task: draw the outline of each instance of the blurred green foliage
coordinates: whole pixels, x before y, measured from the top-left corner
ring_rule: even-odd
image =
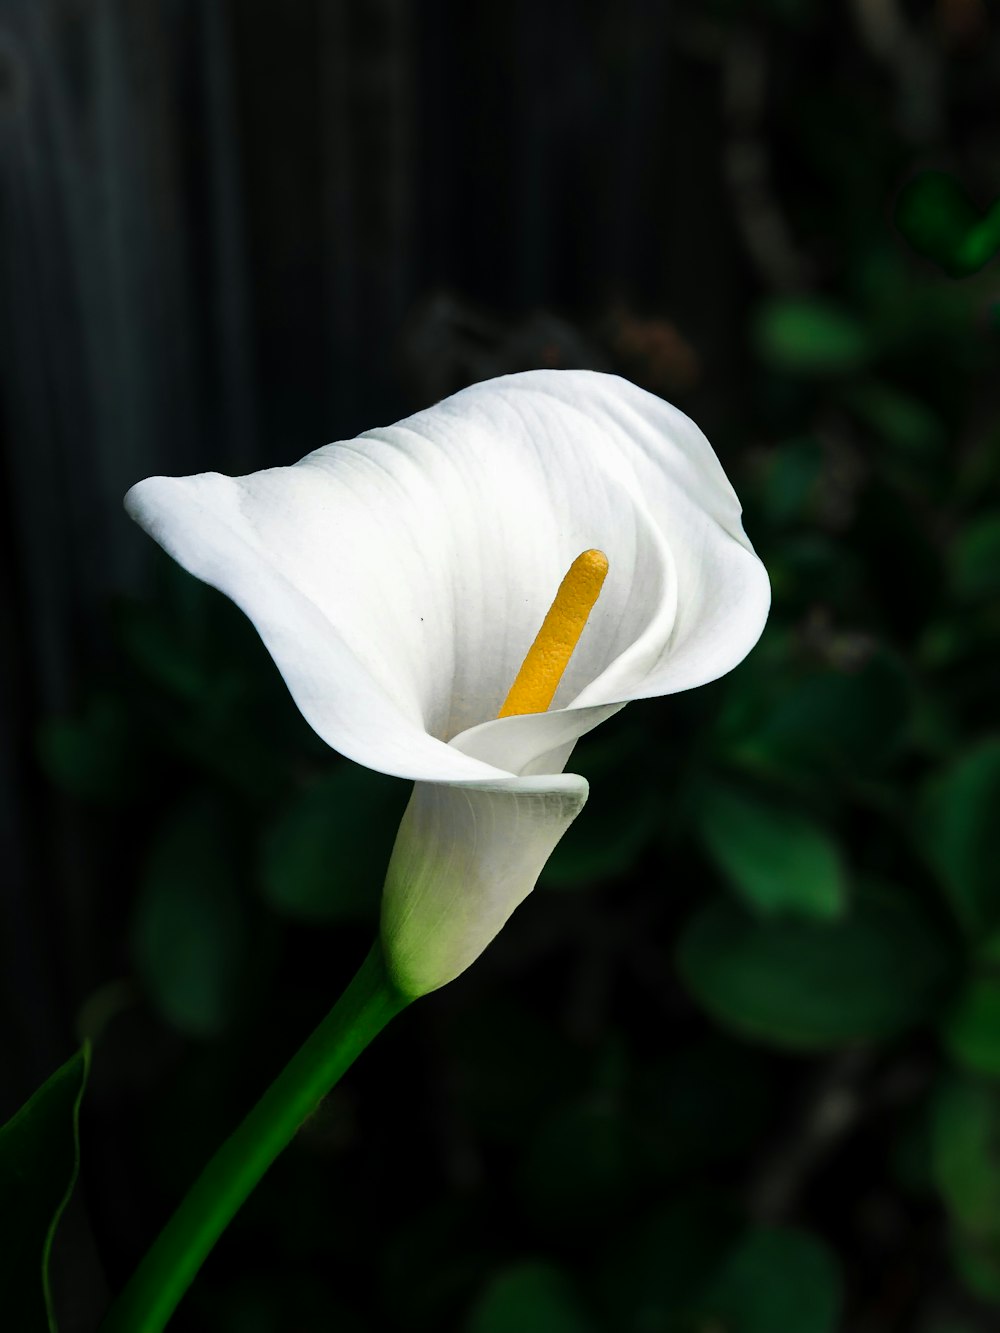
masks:
[[[896,208],[896,223],[918,251],[932,259],[954,277],[963,277],[980,269],[1000,252],[1000,201],[996,201],[985,213],[978,209],[956,179],[942,172],[924,172],[909,182],[901,192]]]
[[[79,1110],[88,1075],[90,1052],[87,1044],[49,1078],[0,1130],[0,1291],[5,1324],[21,1333],[55,1333],[50,1267],[51,1254],[57,1226],[73,1190],[79,1167]]]
[[[730,677],[689,695],[634,705],[580,743],[570,765],[591,781],[590,803],[547,865],[538,889],[468,976],[408,1012],[324,1106],[262,1186],[196,1285],[177,1328],[237,1333],[534,1333],[988,1333],[1000,1317],[1000,508],[1000,389],[995,268],[958,279],[915,252],[893,224],[893,196],[921,155],[887,108],[889,73],[871,56],[863,95],[849,79],[798,72],[793,54],[821,7],[791,0],[706,6],[722,42],[746,20],[779,49],[776,124],[757,127],[777,160],[771,205],[807,261],[791,285],[745,256],[736,359],[724,383],[711,319],[696,346],[706,383],[668,394],[705,422],[745,505],[747,529],[771,573],[775,606],[761,644]],[[116,607],[117,663],[74,716],[45,721],[37,750],[46,774],[118,839],[122,882],[107,885],[106,915],[129,941],[118,962],[138,979],[142,1001],[110,1022],[96,1053],[107,1072],[91,1130],[101,1149],[88,1191],[113,1279],[120,1278],[212,1146],[342,988],[376,924],[379,886],[406,795],[405,784],[362,771],[327,751],[298,717],[259,642],[233,609],[161,559],[153,598]],[[580,317],[581,345],[592,335],[596,362],[662,391],[663,376]],[[752,200],[732,199],[732,236]],[[100,1206],[109,1189],[130,1203]]]

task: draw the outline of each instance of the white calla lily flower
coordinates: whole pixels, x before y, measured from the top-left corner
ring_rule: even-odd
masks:
[[[563,772],[576,740],[632,700],[678,692],[714,680],[742,661],[762,632],[769,605],[769,580],[742,529],[739,502],[707,439],[683,413],[616,376],[586,371],[533,371],[477,384],[397,424],[320,448],[296,464],[233,479],[215,473],[141,481],[126,496],[126,509],[184,568],[229,596],[254,623],[305,719],[332,748],[367,767],[415,781],[414,792],[398,833],[383,894],[382,939],[390,974],[402,994],[413,997],[445,985],[475,959],[534,886],[542,867],[588,796],[585,778]],[[547,710],[498,716],[561,581],[581,552],[605,553],[608,573],[595,603],[569,612],[578,641],[549,672],[555,697]]]

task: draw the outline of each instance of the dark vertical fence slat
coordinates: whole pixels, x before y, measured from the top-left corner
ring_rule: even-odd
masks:
[[[316,0],[289,0],[277,6],[270,0],[242,0],[231,9],[233,38],[237,51],[239,114],[246,138],[254,147],[245,157],[246,212],[253,279],[252,286],[258,341],[257,370],[262,384],[260,424],[261,447],[271,463],[290,462],[326,437],[327,406],[322,388],[327,370],[324,274],[321,255],[322,207],[317,48],[321,33]]]
[[[12,1109],[64,1054],[54,987],[55,939],[42,928],[54,906],[41,872],[38,811],[32,808],[34,793],[25,781],[33,719],[39,711],[65,707],[71,694],[73,653],[71,639],[76,608],[64,572],[73,557],[60,478],[56,397],[46,319],[45,262],[57,245],[56,218],[44,169],[42,109],[26,25],[11,22],[0,34],[0,258],[0,364],[3,368],[3,425],[19,447],[8,451],[0,507],[5,565],[0,590],[5,602],[0,609],[0,710],[0,801],[0,855],[4,869],[4,890],[0,897],[0,959],[13,1029],[4,1045],[0,1114]]]
[[[409,148],[412,136],[412,111],[410,99],[409,22],[407,0],[378,0],[365,6],[357,5],[357,11],[364,14],[363,37],[355,47],[352,120],[365,136],[364,151],[355,160],[364,211],[360,235],[364,242],[361,259],[365,293],[363,343],[374,350],[387,329],[397,328],[407,303],[408,287],[409,231],[412,224]]]
[[[259,464],[256,396],[254,386],[253,304],[250,292],[245,193],[240,159],[241,135],[238,121],[230,29],[231,15],[227,0],[205,0],[201,8],[200,48],[201,74],[204,82],[209,216],[207,220],[211,241],[211,329],[217,339],[218,407],[209,418],[218,422],[224,436],[226,465],[234,472],[245,472]]]
[[[162,470],[168,463],[183,470],[199,457],[197,356],[201,343],[201,321],[196,317],[191,293],[188,239],[190,224],[179,161],[176,73],[171,62],[172,47],[157,4],[130,5],[120,0],[102,0],[98,10],[93,76],[98,126],[96,171],[100,191],[91,223],[104,245],[111,319],[111,346],[104,360],[103,397],[111,426],[105,454],[108,491],[120,493],[145,470]],[[160,466],[142,470],[142,463],[153,459]]]
[[[358,342],[359,322],[358,223],[357,177],[359,148],[350,114],[353,60],[350,42],[349,4],[341,3],[319,6],[319,121],[321,168],[322,249],[328,347],[324,397],[328,410],[350,421],[358,417],[357,378],[364,360]]]
[[[415,109],[412,88],[412,18],[409,0],[368,0],[356,3],[320,7],[319,93],[322,182],[323,252],[330,362],[329,399],[334,416],[361,427],[367,415],[385,400],[395,336],[413,296],[412,264],[414,219],[412,164]]]
[[[606,257],[617,295],[631,302],[642,299],[642,283],[645,270],[638,253],[642,238],[644,172],[649,170],[650,160],[656,161],[657,105],[663,100],[667,74],[665,66],[666,39],[665,30],[670,7],[657,0],[630,0],[622,15],[622,23],[616,34],[620,43],[616,91],[620,105],[616,117],[615,150],[608,163],[611,184],[608,203],[609,230]]]
[[[58,246],[55,211],[44,169],[45,155],[38,142],[41,133],[39,99],[25,49],[8,42],[7,59],[16,89],[0,125],[3,162],[3,266],[5,298],[1,310],[7,428],[21,446],[9,453],[8,474],[11,486],[10,521],[18,542],[18,568],[23,581],[25,601],[31,608],[31,643],[39,694],[50,707],[65,706],[69,696],[68,641],[72,620],[63,577],[70,560],[61,477],[53,350],[47,330],[46,265]]]
[[[97,190],[88,224],[93,231],[93,244],[105,282],[103,296],[96,294],[106,335],[99,351],[95,349],[94,367],[100,415],[97,453],[103,484],[108,495],[136,463],[157,453],[154,441],[144,426],[153,416],[155,362],[150,362],[137,318],[147,314],[143,304],[136,304],[147,247],[138,184],[140,179],[135,138],[139,129],[128,93],[124,63],[127,46],[115,0],[100,0],[96,15],[91,58],[91,84],[94,98],[95,140],[94,174]],[[112,537],[112,548],[120,553],[120,538]]]

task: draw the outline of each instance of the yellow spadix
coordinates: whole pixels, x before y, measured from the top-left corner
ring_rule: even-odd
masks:
[[[601,550],[591,549],[580,554],[569,568],[499,712],[498,717],[543,712],[548,709],[601,590],[608,570],[608,559]]]

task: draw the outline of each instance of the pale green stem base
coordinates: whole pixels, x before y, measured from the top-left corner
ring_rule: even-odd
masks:
[[[111,1308],[101,1328],[101,1333],[160,1333],[223,1231],[266,1171],[328,1091],[381,1030],[410,1001],[396,991],[387,975],[378,941],[340,999],[231,1136],[220,1147],[174,1213]]]

